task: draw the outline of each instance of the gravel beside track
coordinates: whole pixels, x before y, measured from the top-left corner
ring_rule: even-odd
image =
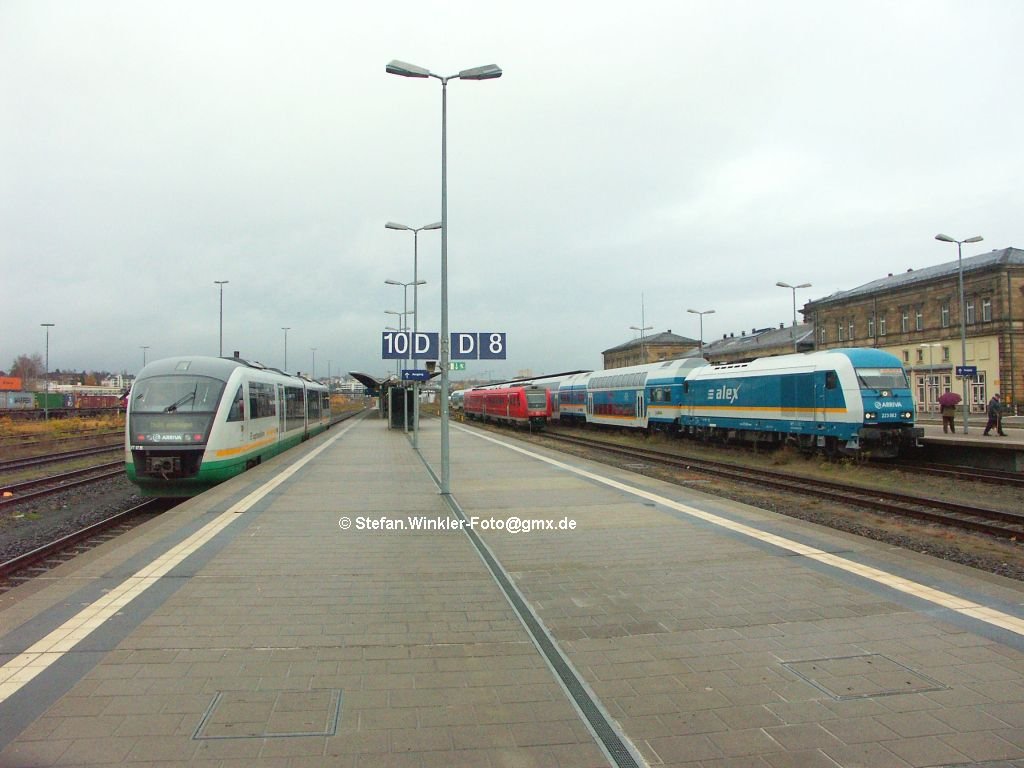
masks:
[[[0,562],[4,562],[103,519],[142,503],[144,499],[126,477],[120,476],[81,488],[69,489],[32,502],[16,505],[12,510],[4,510],[0,519]]]

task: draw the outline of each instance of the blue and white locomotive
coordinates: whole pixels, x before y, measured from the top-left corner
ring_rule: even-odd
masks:
[[[711,365],[699,357],[581,374],[559,384],[559,419],[565,423],[581,415],[586,423],[663,431],[709,440],[795,445],[804,450],[821,450],[830,455],[843,454],[890,458],[917,444],[924,431],[915,426],[915,407],[911,389],[899,359],[878,349],[853,348],[763,358],[744,363]]]

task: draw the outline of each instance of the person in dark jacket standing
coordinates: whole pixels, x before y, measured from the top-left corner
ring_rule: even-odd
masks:
[[[999,436],[1007,436],[1002,427],[1002,407],[999,393],[995,393],[989,402],[987,411],[988,415],[988,420],[983,435],[988,436],[991,429],[996,428]]]

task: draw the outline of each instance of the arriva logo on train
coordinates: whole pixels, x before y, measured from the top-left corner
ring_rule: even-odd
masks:
[[[707,395],[708,400],[727,400],[730,404],[735,403],[738,398],[738,395],[741,385],[734,388],[728,387],[722,387],[709,389]]]
[[[898,400],[884,400],[886,401],[878,400],[880,401],[875,401],[874,406],[876,409],[889,408],[904,408],[902,401]]]

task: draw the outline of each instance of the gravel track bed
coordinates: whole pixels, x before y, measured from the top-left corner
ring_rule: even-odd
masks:
[[[57,493],[31,502],[0,508],[0,562],[4,562],[115,514],[146,501],[124,476]]]

